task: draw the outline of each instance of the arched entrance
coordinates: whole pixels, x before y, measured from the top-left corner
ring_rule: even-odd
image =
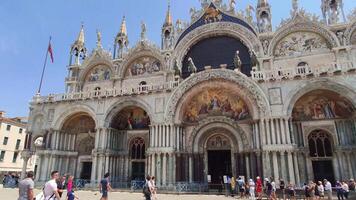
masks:
[[[119,165],[114,167],[120,172],[118,176],[120,180],[127,181],[143,181],[145,176],[146,162],[146,141],[148,141],[149,133],[150,118],[145,110],[138,106],[134,105],[130,105],[125,107],[117,112],[113,117],[110,124],[110,128],[111,128],[115,137],[119,137],[118,144],[113,145],[113,148],[125,152],[124,155],[120,155],[125,161],[124,165],[119,164]]]
[[[68,135],[68,137],[64,136],[64,138],[72,138],[69,136],[74,136],[75,139],[67,143],[68,147],[65,147],[65,149],[70,149],[77,153],[76,166],[75,174],[75,178],[77,178],[89,181],[91,179],[92,165],[92,151],[95,147],[95,122],[89,114],[81,112],[73,115],[66,120],[61,128],[61,132]],[[70,148],[75,147],[72,149]]]
[[[208,160],[207,162],[208,166],[208,180],[212,185],[217,187],[220,186],[224,175],[232,176],[232,156],[231,143],[229,138],[222,134],[212,135],[207,141],[205,147]]]
[[[318,181],[322,180],[326,178],[328,180],[333,183],[335,182],[335,178],[334,173],[332,159],[333,155],[332,144],[332,140],[330,136],[326,131],[322,130],[314,130],[309,134],[308,138],[308,142],[310,157],[311,157],[314,176],[314,181]]]

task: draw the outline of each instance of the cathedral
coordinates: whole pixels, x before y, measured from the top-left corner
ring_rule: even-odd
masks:
[[[220,184],[224,175],[244,178],[273,177],[277,182],[281,179],[299,186],[310,180],[321,180],[325,178],[333,182],[356,177],[356,9],[349,16],[345,16],[342,0],[321,0],[321,17],[308,13],[293,0],[289,18],[283,20],[276,28],[272,27],[272,10],[268,0],[258,0],[257,5],[248,7],[242,11],[237,9],[234,0],[200,0],[201,7],[190,9],[190,22],[174,21],[169,6],[162,26],[160,47],[152,43],[146,36],[146,24],[142,22],[140,40],[131,47],[127,46],[129,42],[125,17],[115,38],[112,52],[104,49],[101,43],[101,33],[97,32],[97,45],[89,54],[85,44],[84,26],[71,47],[68,68],[68,75],[65,79],[65,94],[35,95],[31,102],[25,156],[36,155],[39,159],[36,169],[36,182],[47,181],[51,170],[57,170],[64,174],[73,174],[76,179],[95,184],[109,171],[113,187],[129,187],[137,181],[142,181],[146,175],[156,176],[157,187],[168,190],[184,184],[187,189],[200,184]]]

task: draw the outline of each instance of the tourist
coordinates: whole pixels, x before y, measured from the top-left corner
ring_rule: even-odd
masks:
[[[316,186],[314,182],[312,181],[310,181],[309,184],[309,191],[310,199],[313,200],[315,199],[315,194]]]
[[[335,186],[336,188],[337,196],[338,200],[344,200],[344,193],[342,188],[342,184],[338,181],[337,181]]]
[[[32,171],[27,173],[27,178],[26,178],[19,182],[19,186],[18,184],[19,190],[19,196],[18,200],[32,200],[34,199],[34,195],[33,191],[34,187],[34,183],[33,179],[34,175]]]
[[[250,189],[248,181],[247,180],[245,184],[244,182],[245,188],[245,196],[249,197],[250,195]]]
[[[155,176],[152,176],[150,183],[151,181],[151,192],[152,198],[153,200],[157,200],[157,190],[155,182]]]
[[[265,178],[266,184],[266,193],[268,200],[269,200],[273,199],[272,195],[273,189],[273,187],[268,178]]]
[[[270,177],[270,179],[272,187],[272,194],[271,195],[272,199],[276,200],[277,199],[276,194],[276,184],[273,177]]]
[[[245,192],[245,185],[244,181],[240,176],[238,179],[238,186],[240,194],[240,198],[244,198]]]
[[[233,197],[235,193],[236,183],[236,182],[234,175],[231,179],[230,183],[231,185],[231,196]]]
[[[318,181],[317,187],[315,188],[317,188],[318,196],[317,195],[318,199],[323,199],[324,197],[324,187],[321,181]]]
[[[73,189],[73,179],[74,177],[70,175],[68,176],[67,187],[67,199],[69,200],[80,199],[76,196],[75,195]]]
[[[64,176],[61,177],[56,181],[57,185],[57,190],[60,197],[62,197],[63,192],[65,188],[66,181],[66,177]]]
[[[108,193],[111,189],[110,182],[109,183],[109,178],[110,174],[108,173],[107,172],[104,176],[104,178],[100,181],[99,188],[102,194],[102,196],[100,200],[107,200],[108,198]]]
[[[51,174],[51,180],[50,180],[47,182],[46,183],[43,190],[44,199],[47,200],[59,200],[60,198],[58,191],[57,186],[56,180],[59,178],[59,174],[58,171],[52,171]]]
[[[332,200],[332,187],[330,182],[326,179],[324,179],[324,181],[323,181],[325,186],[324,189],[326,195],[328,199],[328,200]]]
[[[296,198],[296,192],[293,184],[291,183],[290,182],[287,189],[288,195],[290,200],[295,200]]]
[[[151,177],[149,176],[147,176],[146,179],[145,183],[143,187],[143,193],[146,200],[151,200],[151,195],[153,190],[152,189]]]
[[[262,199],[262,193],[263,189],[262,182],[261,178],[258,176],[256,178],[256,190],[257,196],[259,200]]]
[[[356,184],[354,180],[355,179],[350,179],[349,182],[349,190],[354,192],[356,188]]]
[[[280,181],[280,188],[282,195],[282,199],[285,199],[285,183],[283,179],[280,179],[279,183]]]
[[[249,184],[249,189],[250,199],[255,200],[255,183],[252,178],[251,180],[250,178],[249,182],[248,186]]]
[[[342,187],[341,185],[345,199],[348,199],[349,191],[349,187],[347,183],[343,181],[342,183]]]
[[[310,185],[307,185],[305,182],[303,185],[304,195],[305,193],[305,198],[308,200],[310,200]]]

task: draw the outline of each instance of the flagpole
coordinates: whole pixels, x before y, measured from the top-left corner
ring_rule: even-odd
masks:
[[[45,58],[43,67],[39,86],[37,93],[39,95],[41,91],[42,84],[45,70],[47,64],[48,52],[49,54],[48,50],[49,52],[48,48],[50,44],[51,40],[51,36],[49,39],[49,41],[48,46],[47,46]]]

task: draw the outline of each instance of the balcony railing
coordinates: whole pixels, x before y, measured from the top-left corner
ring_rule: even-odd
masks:
[[[347,62],[339,63],[334,62],[332,63],[315,66],[307,66],[309,65],[294,67],[283,67],[275,68],[271,70],[251,71],[252,79],[259,81],[264,81],[279,80],[286,79],[303,78],[309,76],[313,76],[317,77],[323,75],[331,75],[335,73],[345,73],[350,72],[356,70],[356,66],[351,62]]]
[[[154,92],[166,91],[171,90],[175,88],[179,85],[179,81],[172,81],[167,83],[159,84],[145,85],[141,85],[134,87],[127,87],[118,89],[116,88],[112,88],[103,90],[99,90],[80,92],[71,93],[57,94],[51,94],[47,96],[35,96],[32,102],[37,103],[46,103],[64,101],[81,100],[97,98],[104,98],[120,96],[136,95],[141,94],[146,94]]]

